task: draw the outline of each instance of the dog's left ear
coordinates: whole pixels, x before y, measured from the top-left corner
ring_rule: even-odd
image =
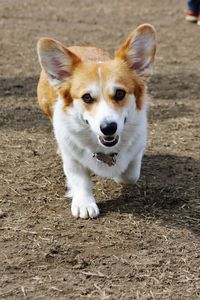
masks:
[[[126,62],[131,69],[144,79],[149,76],[149,69],[154,59],[156,51],[156,36],[154,27],[149,24],[143,24],[138,27],[135,31],[133,31],[125,42],[119,49],[116,53],[116,58],[121,59]]]
[[[47,75],[49,80],[50,84],[56,88],[59,88],[72,74],[73,70],[82,60],[59,42],[53,39],[46,38],[42,38],[38,41],[37,48],[38,56],[41,66]]]

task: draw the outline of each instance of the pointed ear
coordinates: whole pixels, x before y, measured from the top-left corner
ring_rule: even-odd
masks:
[[[55,40],[46,38],[39,39],[37,46],[37,51],[39,59],[41,66],[47,74],[49,81],[54,87],[58,88],[66,81],[68,77],[70,77],[75,66],[81,62],[81,59],[65,47],[59,42]]]
[[[132,32],[124,44],[120,48],[116,53],[116,57],[123,60],[128,63],[129,67],[137,73],[144,78],[148,76],[148,72],[151,65],[154,60],[155,55],[156,51],[156,38],[155,31],[154,27],[149,24],[144,24],[139,26],[136,30]]]

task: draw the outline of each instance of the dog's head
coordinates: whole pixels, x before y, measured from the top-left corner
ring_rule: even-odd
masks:
[[[67,48],[57,41],[44,38],[39,41],[38,46],[38,53],[40,62],[48,77],[50,83],[59,93],[63,100],[64,105],[64,109],[72,108],[76,113],[76,117],[87,123],[91,131],[97,138],[100,144],[106,147],[112,147],[118,144],[125,125],[132,112],[142,110],[145,90],[145,81],[148,76],[149,70],[154,58],[156,49],[155,30],[151,25],[145,24],[140,26],[134,31],[130,35],[123,45],[117,50],[114,60],[106,60],[86,61]]]

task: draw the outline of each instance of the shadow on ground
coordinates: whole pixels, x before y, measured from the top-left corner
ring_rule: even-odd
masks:
[[[200,76],[196,74],[188,73],[175,73],[171,74],[154,74],[151,78],[149,84],[149,90],[153,97],[153,98],[158,99],[174,99],[172,100],[188,98],[191,99],[199,99],[199,92]]]
[[[38,106],[36,107],[32,107],[32,108],[25,103],[24,104],[20,103],[15,107],[10,106],[12,107],[3,108],[0,113],[0,128],[9,129],[7,128],[12,128],[16,131],[27,130],[43,129],[44,128],[48,129],[51,128],[51,124],[47,116],[39,109],[39,105],[37,105],[37,99],[35,98],[33,99],[29,99],[29,102],[32,101],[34,106]]]
[[[17,98],[19,97],[23,97],[27,96],[32,97],[36,97],[37,81],[38,83],[39,77],[33,76],[31,77],[27,77],[23,78],[22,77],[10,78],[0,78],[0,97],[8,97],[13,96]]]
[[[0,97],[7,102],[2,106],[0,114],[0,126],[6,128],[12,127],[16,130],[28,129],[32,127],[34,128],[43,127],[49,127],[49,123],[48,120],[40,110],[37,104],[37,96],[36,94],[38,77],[34,77],[20,78],[4,78],[0,79]],[[197,97],[199,89],[199,85],[200,79],[197,75],[193,74],[184,75],[176,74],[167,77],[159,74],[153,76],[149,84],[149,88],[150,92],[154,98],[177,99],[183,99],[189,97]],[[155,118],[157,120],[188,116],[188,114],[192,113],[192,109],[184,103],[178,104],[174,102],[171,105],[164,108],[158,106],[155,108],[151,106],[150,120]]]
[[[199,90],[200,76],[195,74],[189,73],[174,73],[169,75],[163,74],[156,74],[152,75],[149,84],[149,90],[153,97],[157,99],[179,99],[190,98],[195,99],[199,98]],[[27,77],[23,78],[22,77],[10,78],[0,78],[0,97],[4,97],[13,96],[17,97],[28,96],[36,96],[37,83],[39,79],[39,73],[38,76]]]
[[[47,117],[41,111],[37,102],[37,87],[38,77],[28,77],[26,78],[6,78],[0,79],[0,96],[2,104],[0,114],[0,127],[5,129],[12,128],[17,131],[18,130],[29,129],[48,128],[52,127]]]
[[[161,220],[163,224],[184,228],[185,227],[195,232],[200,232],[200,188],[199,184],[200,180],[200,162],[194,160],[190,157],[181,157],[169,155],[154,155],[152,156],[145,156],[143,163],[142,176],[137,185],[133,186],[124,186],[122,192],[121,196],[99,204],[103,214],[114,211],[120,212],[121,214],[126,213],[137,215],[148,218]]]

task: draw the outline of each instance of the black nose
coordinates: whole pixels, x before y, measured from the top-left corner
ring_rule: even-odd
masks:
[[[117,129],[117,124],[116,122],[113,122],[109,123],[104,123],[100,125],[100,128],[102,132],[104,135],[109,135],[107,136],[111,135],[115,134],[115,133]]]

